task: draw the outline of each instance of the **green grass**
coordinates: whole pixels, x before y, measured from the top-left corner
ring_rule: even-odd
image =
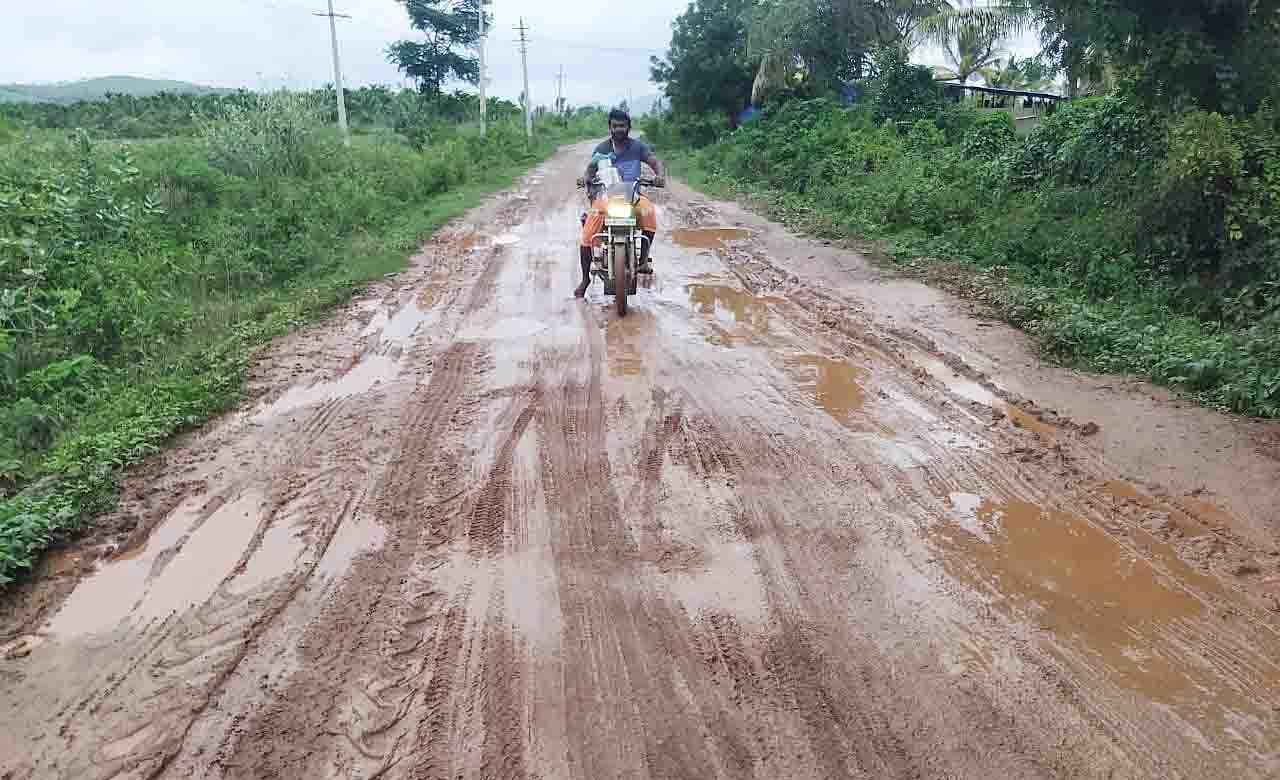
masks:
[[[76,149],[60,140],[0,148],[0,289],[27,281],[36,312],[25,320],[22,308],[0,309],[9,327],[0,331],[0,431],[8,433],[0,454],[0,587],[32,567],[42,551],[112,506],[122,470],[161,448],[176,433],[199,425],[237,402],[254,355],[266,343],[324,315],[367,282],[404,268],[408,259],[431,233],[549,156],[561,143],[585,137],[596,125],[545,127],[535,148],[527,149],[516,127],[498,127],[488,142],[456,133],[435,132],[439,142],[417,152],[390,138],[362,138],[346,153],[325,133],[306,143],[296,171],[246,177],[220,172],[189,139],[150,146],[125,163],[108,146]],[[83,201],[85,213],[96,214],[103,199],[129,219],[107,228],[62,205]],[[160,186],[173,202],[168,209],[149,214],[138,204]],[[39,269],[38,275],[2,275],[25,263]],[[61,200],[46,200],[34,179],[47,185]],[[38,256],[13,236],[33,236]],[[58,300],[75,303],[58,312]]]

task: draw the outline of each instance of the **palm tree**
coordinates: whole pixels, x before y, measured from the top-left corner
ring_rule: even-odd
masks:
[[[1031,26],[1034,20],[1033,12],[1025,0],[994,0],[978,6],[974,0],[957,0],[959,4],[948,7],[941,12],[924,20],[920,30],[926,38],[942,47],[951,68],[938,70],[940,76],[966,83],[974,75],[999,63],[1004,53],[1001,45],[1006,38]]]
[[[1053,82],[1047,69],[1037,59],[1025,58],[1020,61],[1012,53],[1007,60],[996,60],[994,67],[983,69],[981,74],[987,86],[1012,90],[1033,91],[1041,91],[1048,88]]]

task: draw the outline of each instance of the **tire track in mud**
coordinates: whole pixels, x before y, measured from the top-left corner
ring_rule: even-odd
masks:
[[[448,433],[465,411],[480,351],[473,345],[456,343],[435,359],[428,382],[413,392],[401,428],[400,443],[392,466],[373,489],[369,509],[389,531],[382,550],[359,561],[300,641],[304,653],[303,666],[284,682],[263,713],[246,724],[229,753],[244,762],[226,776],[258,776],[305,766],[313,776],[324,776],[330,767],[359,760],[386,758],[362,747],[366,735],[387,734],[410,713],[415,686],[412,677],[395,668],[400,662],[384,643],[406,644],[412,651],[427,640],[415,630],[428,627],[432,620],[420,611],[441,598],[416,590],[410,571],[424,544],[432,548],[449,543],[451,533],[447,514],[431,507],[440,497],[431,487],[448,485],[455,468],[449,461]],[[302,740],[299,748],[271,751],[282,735],[302,733],[340,737],[325,745]],[[401,697],[385,700],[381,694],[407,689]],[[343,687],[334,691],[334,680],[347,680]],[[356,755],[343,755],[345,743]],[[352,615],[361,616],[353,626]]]
[[[206,599],[195,604],[184,614],[173,613],[142,625],[134,643],[141,645],[137,652],[123,652],[120,663],[106,665],[86,687],[89,693],[64,711],[59,732],[67,749],[87,740],[97,744],[88,763],[80,763],[85,751],[70,749],[52,760],[72,762],[56,772],[79,776],[112,777],[123,774],[148,778],[162,772],[179,750],[192,723],[206,710],[222,685],[254,646],[258,637],[306,581],[342,521],[344,510],[317,512],[314,516],[333,519],[316,523],[309,512],[290,511],[303,498],[293,474],[314,466],[320,439],[337,414],[336,406],[321,408],[303,427],[304,441],[275,473],[274,485],[281,488],[266,506],[244,551]],[[231,593],[230,586],[245,570],[269,530],[277,523],[295,524],[301,518],[309,527],[311,557],[299,568],[286,570],[284,581],[275,588],[252,597],[257,603],[246,610],[244,595]],[[240,481],[209,498],[174,545],[158,554],[147,576],[149,581],[160,577],[197,532],[246,485]],[[192,682],[192,666],[200,666],[198,682]],[[135,611],[148,597],[143,592],[134,606]]]
[[[1131,518],[1118,517],[1114,506],[1099,512],[1081,504],[1073,484],[1095,480],[1111,470],[1102,459],[1070,446],[1074,429],[1065,423],[1052,438],[1017,427],[1011,430],[983,420],[961,406],[936,402],[936,394],[951,392],[946,383],[931,383],[925,378],[918,394],[929,406],[944,410],[946,423],[992,444],[990,450],[958,458],[938,449],[931,452],[930,462],[910,471],[923,475],[923,481],[901,469],[888,469],[889,482],[900,495],[888,503],[896,507],[912,507],[902,518],[927,539],[936,534],[936,528],[955,524],[954,494],[1003,501],[1021,501],[1051,511],[1068,512],[1105,534],[1133,560],[1152,566],[1159,577],[1186,584],[1191,580],[1184,566],[1141,542],[1144,533]],[[1118,771],[1190,777],[1221,776],[1219,771],[1184,749],[1189,724],[1161,711],[1139,712],[1119,690],[1110,690],[1106,668],[1049,633],[1035,640],[1010,643],[1043,692],[1054,692],[1064,711],[1075,711],[1080,720],[1072,729],[1074,744],[1116,745],[1103,749],[1094,770],[1109,763]],[[848,312],[856,310],[832,296],[805,289],[798,296],[821,301],[813,317],[828,332],[872,348],[892,365],[915,369],[918,378],[928,375],[894,345],[897,338],[930,352],[937,350],[930,341],[890,329],[888,337],[877,336],[869,325]],[[1188,627],[1174,632],[1169,641],[1188,647],[1198,646],[1201,657],[1217,669],[1217,680],[1241,691],[1250,688],[1236,673],[1243,668],[1254,683],[1280,678],[1274,670],[1255,663],[1257,638],[1246,643],[1228,639],[1231,650],[1217,651],[1218,639]],[[1030,748],[1054,773],[1091,774],[1079,768],[1089,765],[1046,743],[1043,733],[1054,728],[1052,721],[1040,735],[1041,744]],[[1004,612],[1013,622],[983,620],[995,632],[1019,631],[1017,620],[1037,621],[1034,614]],[[963,590],[968,586],[935,579],[935,584],[960,601],[989,611]],[[1154,526],[1176,541],[1180,536],[1160,514],[1177,515],[1166,510],[1155,517]],[[1103,741],[1081,739],[1081,726],[1103,737]],[[1031,728],[1009,735],[1020,738],[1037,732]],[[1197,585],[1202,599],[1215,587]],[[1271,620],[1256,613],[1251,617],[1263,626]],[[1079,678],[1097,677],[1093,685],[1080,685]],[[1251,571],[1248,560],[1238,567]],[[1236,766],[1246,770],[1247,761]]]
[[[678,692],[670,663],[694,658],[681,634],[692,627],[679,615],[627,579],[641,579],[642,556],[622,517],[622,505],[615,491],[605,435],[607,416],[602,389],[603,347],[598,330],[589,333],[585,356],[589,373],[585,382],[550,370],[543,376],[554,386],[543,390],[545,412],[539,419],[543,488],[548,498],[561,613],[563,617],[563,683],[570,770],[576,778],[612,777],[641,772],[657,777],[710,777],[716,774],[707,747],[720,754],[735,752],[726,739],[705,740],[703,723]],[[692,671],[690,665],[681,662],[681,670]]]
[[[548,216],[517,232],[527,248],[473,252],[476,237],[449,230],[382,302],[378,320],[344,324],[358,355],[322,344],[323,372],[349,372],[372,352],[402,363],[392,381],[364,392],[241,423],[205,492],[168,508],[187,528],[156,526],[172,549],[150,562],[154,577],[180,574],[207,531],[234,509],[259,512],[208,598],[105,641],[99,669],[90,645],[75,659],[86,667],[47,710],[56,714],[13,777],[370,778],[927,778],[1258,777],[1257,753],[1226,753],[1188,728],[1197,721],[1121,674],[1099,651],[1132,638],[1143,670],[1192,655],[1204,723],[1220,712],[1242,742],[1264,746],[1273,721],[1243,719],[1231,691],[1264,691],[1276,669],[1259,636],[1276,628],[1211,578],[1238,549],[1191,504],[1106,483],[1103,460],[1080,452],[1071,429],[1022,430],[962,402],[946,382],[915,365],[933,344],[877,325],[834,290],[803,290],[766,263],[745,264],[739,245],[718,257],[748,289],[771,290],[768,320],[696,322],[670,289],[640,301],[625,332],[605,326],[599,300],[581,304],[540,291],[572,271],[572,241],[548,244],[532,236],[577,211],[544,198]],[[1124,633],[1079,638],[1091,615],[1067,625],[1043,619],[1049,597],[1020,600],[1012,585],[1071,593],[1078,582],[1009,540],[1015,521],[994,514],[1035,507],[1029,531],[1055,540],[1086,538],[1151,593],[1184,599],[1163,623],[1132,619]],[[824,406],[808,372],[798,377],[793,353],[849,366],[863,405],[841,417]],[[487,225],[530,216],[500,201],[476,219]],[[526,345],[506,342],[532,319],[543,325]],[[1266,570],[1241,576],[1259,594]],[[368,341],[380,321],[396,332]],[[706,345],[699,326],[720,329]],[[610,349],[632,361],[619,371]]]
[[[536,390],[517,418],[510,432],[498,447],[496,460],[484,481],[479,498],[468,522],[467,537],[474,555],[494,555],[501,551],[505,534],[508,530],[511,508],[509,504],[512,492],[511,473],[514,453],[537,410],[538,399]]]

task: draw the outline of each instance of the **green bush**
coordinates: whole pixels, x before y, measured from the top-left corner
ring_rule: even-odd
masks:
[[[1154,164],[1165,155],[1164,118],[1152,115],[1123,95],[1073,101],[1061,106],[1036,129],[1017,152],[1014,173],[1024,187],[1045,183],[1073,186],[1106,183],[1111,185],[1147,177]]]
[[[880,121],[903,121],[935,117],[942,108],[942,92],[931,71],[925,67],[911,64],[905,53],[899,47],[888,47],[877,51],[874,58],[877,74],[871,85],[870,94],[876,118]]]
[[[310,94],[282,90],[258,97],[248,105],[238,102],[221,103],[213,113],[196,115],[196,131],[211,161],[227,173],[252,178],[306,174],[305,166],[312,160],[306,149],[313,141],[320,113],[316,99]]]
[[[993,160],[1015,148],[1017,141],[1016,127],[1012,115],[1004,111],[981,113],[976,119],[972,127],[965,133],[960,149],[967,157],[983,160]]]

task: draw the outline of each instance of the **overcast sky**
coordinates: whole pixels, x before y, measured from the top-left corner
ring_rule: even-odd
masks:
[[[0,82],[41,83],[117,74],[172,79],[226,87],[313,87],[333,81],[327,20],[310,14],[325,8],[323,0],[29,0],[13,3],[0,28]],[[688,0],[649,0],[602,5],[564,0],[494,0],[490,9],[495,18],[488,48],[493,94],[514,99],[522,90],[516,26],[522,14],[531,30],[529,61],[531,92],[536,103],[552,105],[556,92],[556,71],[565,67],[566,93],[571,104],[614,103],[630,94],[637,97],[658,91],[649,81],[649,55],[663,53],[669,41],[671,21],[688,6]],[[399,72],[385,60],[385,48],[393,40],[413,36],[403,6],[396,0],[335,0],[335,10],[353,17],[339,22],[340,51],[345,79],[350,85],[403,83]],[[921,53],[931,62],[938,56]]]
[[[0,27],[0,82],[34,83],[71,80],[106,75],[129,75],[190,81],[216,87],[317,86],[333,81],[328,22],[310,12],[325,9],[323,0],[34,0],[13,4]],[[658,91],[649,81],[649,56],[662,53],[670,39],[670,23],[687,5],[688,0],[650,0],[610,5],[606,13],[583,12],[596,4],[549,0],[494,0],[490,9],[495,18],[488,46],[493,94],[514,99],[522,90],[516,26],[522,13],[531,30],[529,55],[530,89],[537,103],[554,103],[557,70],[564,65],[567,91],[570,103],[614,103],[631,93],[638,97]],[[388,43],[413,35],[403,6],[395,0],[335,0],[335,10],[354,18],[339,21],[340,51],[345,80],[351,85],[401,83],[400,73],[385,60]]]

